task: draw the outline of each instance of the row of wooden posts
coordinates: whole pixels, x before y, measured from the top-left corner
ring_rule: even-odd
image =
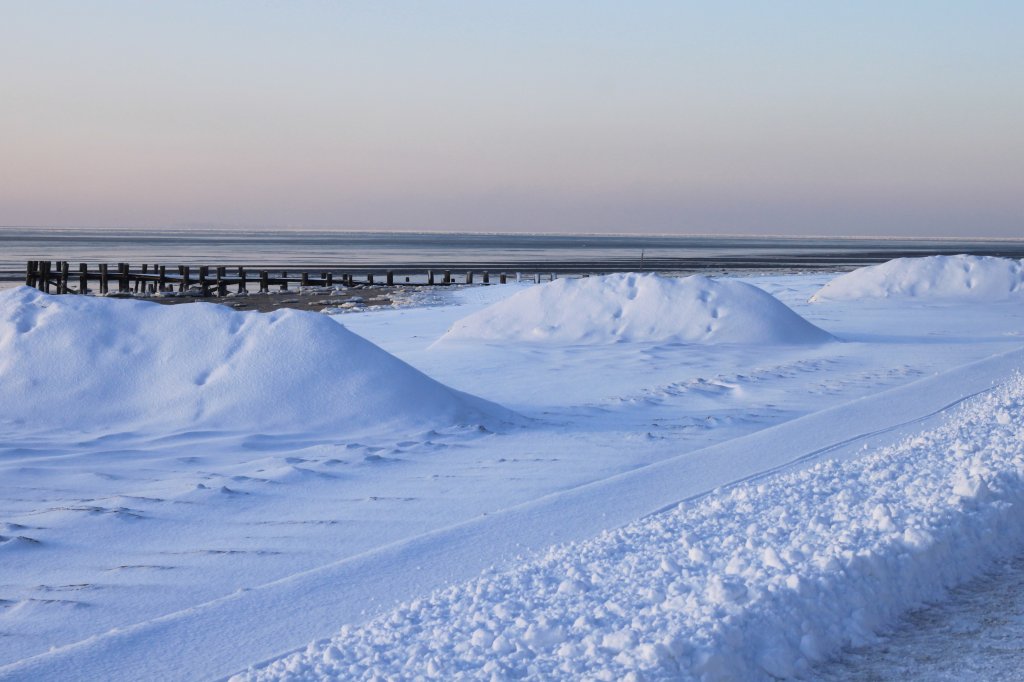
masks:
[[[230,275],[226,267],[211,268],[207,266],[197,267],[197,277],[189,266],[177,266],[176,271],[169,272],[167,266],[143,264],[140,269],[133,270],[128,263],[119,263],[112,272],[107,264],[100,264],[92,271],[86,263],[81,263],[74,272],[67,261],[27,261],[25,284],[48,293],[67,294],[89,294],[89,281],[98,281],[98,294],[109,294],[112,281],[118,293],[154,294],[160,292],[187,292],[193,284],[198,285],[202,296],[227,295],[230,286],[237,286],[237,293],[247,293],[249,284],[258,285],[260,293],[267,293],[273,285],[286,292],[291,283],[303,287],[334,287],[334,272],[324,271],[314,278],[309,272],[303,272],[297,277],[290,277],[285,270],[275,277],[265,270],[253,272],[240,267]],[[354,286],[358,284],[382,284],[393,285],[395,281],[394,271],[388,270],[380,281],[375,281],[374,274],[367,274],[364,280],[357,281],[353,274],[345,273],[340,275],[338,283],[344,286]],[[450,270],[437,271],[427,270],[427,285],[447,285],[457,283]],[[463,283],[474,284],[475,272],[467,271]],[[484,270],[481,277],[482,284],[491,284],[490,274]],[[498,282],[505,284],[509,277],[507,273],[500,273]],[[541,275],[537,273],[534,277],[538,283]],[[549,276],[554,280],[557,276],[553,273]]]

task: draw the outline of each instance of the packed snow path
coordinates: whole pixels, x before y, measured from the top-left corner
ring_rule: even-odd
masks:
[[[965,403],[944,425],[856,459],[822,462],[808,469],[747,482],[584,541],[553,548],[544,557],[418,598],[359,626],[346,626],[335,636],[237,679],[508,678],[768,680],[802,675],[842,647],[868,644],[903,613],[1024,548],[1024,379],[1018,374],[1000,389]]]

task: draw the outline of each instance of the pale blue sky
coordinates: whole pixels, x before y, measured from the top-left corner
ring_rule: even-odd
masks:
[[[0,0],[0,225],[253,225],[382,229],[947,236],[1024,236],[1024,3],[1018,2],[375,2],[171,2]]]

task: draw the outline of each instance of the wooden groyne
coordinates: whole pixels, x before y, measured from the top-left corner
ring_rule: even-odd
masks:
[[[68,261],[27,261],[25,284],[48,293],[61,294],[90,294],[155,295],[163,293],[192,293],[204,296],[225,296],[231,293],[249,293],[250,287],[256,292],[288,291],[290,287],[304,288],[311,287],[329,288],[377,285],[440,286],[458,284],[493,284],[490,272],[465,271],[464,275],[453,275],[452,270],[428,270],[424,273],[401,273],[396,277],[395,271],[387,270],[381,276],[370,273],[358,275],[351,272],[321,271],[317,273],[303,272],[291,275],[286,271],[253,270],[244,267],[174,266],[144,264],[133,268],[129,263],[118,263],[112,268],[104,262],[93,267],[81,262],[74,270]],[[497,283],[507,284],[510,274],[503,272],[497,275]],[[411,282],[411,277],[425,275],[425,282]],[[535,273],[529,278],[541,282],[541,273]],[[513,280],[521,279],[521,273],[513,273]],[[557,276],[550,272],[549,279],[554,280]]]

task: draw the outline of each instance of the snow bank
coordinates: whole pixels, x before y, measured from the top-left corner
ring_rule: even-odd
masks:
[[[943,596],[947,588],[977,575],[998,558],[1012,555],[1024,546],[1024,454],[1020,445],[1024,432],[1024,379],[1017,375],[1004,386],[965,403],[945,425],[857,459],[823,462],[811,468],[743,483],[583,542],[560,546],[507,572],[492,572],[403,605],[361,626],[345,626],[338,635],[234,679],[509,679],[771,679],[810,675],[813,666],[846,646],[868,644],[906,610]]]
[[[998,301],[1021,295],[1024,291],[1024,261],[984,256],[957,255],[916,258],[898,258],[878,265],[861,268],[835,278],[811,297],[810,302],[853,300],[865,298],[911,298],[944,301]]]
[[[830,335],[805,320],[775,298],[758,288],[738,281],[714,280],[701,276],[671,278],[650,274],[625,273],[598,277],[562,279],[525,290],[455,323],[439,341],[468,340],[570,344],[601,344],[625,341],[653,341],[698,343],[781,344],[819,343],[832,339]]]
[[[72,296],[48,296],[25,286],[0,293],[0,431],[152,431],[224,429],[255,433],[328,431],[334,433],[370,430],[476,424],[512,416],[503,408],[444,386],[324,316],[287,309],[267,314],[234,311],[222,305],[198,303],[167,306],[153,303]]]

